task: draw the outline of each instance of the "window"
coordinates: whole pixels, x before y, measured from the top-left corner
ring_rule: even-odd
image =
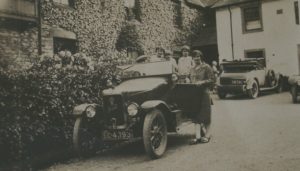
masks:
[[[175,0],[171,2],[173,2],[173,12],[174,14],[173,19],[175,27],[180,28],[182,28],[183,24],[182,11],[181,1],[179,0]]]
[[[298,1],[296,1],[294,2],[295,16],[296,24],[299,25],[299,5]]]
[[[263,62],[263,66],[266,66],[265,55],[265,49],[254,49],[250,50],[245,50],[245,58],[256,59],[261,58],[259,59],[264,59]]]
[[[53,2],[54,2],[65,5],[72,7],[74,7],[75,3],[74,0],[53,0]]]
[[[54,36],[53,41],[54,49],[53,47],[54,54],[56,54],[61,51],[67,50],[71,52],[73,54],[77,52],[78,52],[77,45],[77,41],[74,39],[69,39],[63,38],[55,37]]]
[[[135,19],[141,22],[141,5],[140,0],[124,0],[127,14],[127,19],[130,20]]]
[[[260,4],[254,3],[256,4],[251,4],[249,7],[249,5],[242,7],[242,11],[243,25],[243,31],[245,32],[262,31],[263,28],[262,23],[262,19],[261,8]]]

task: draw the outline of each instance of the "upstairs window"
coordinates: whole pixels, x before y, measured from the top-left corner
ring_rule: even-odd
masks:
[[[299,25],[299,5],[298,1],[295,1],[294,3],[295,17],[296,24]]]
[[[262,20],[261,5],[257,3],[256,3],[254,4],[253,4],[242,7],[242,13],[243,25],[243,29],[244,33],[250,32],[261,31],[263,30]]]
[[[75,5],[75,4],[74,0],[53,0],[53,2],[54,2],[65,5],[72,7],[76,6]]]
[[[182,28],[183,24],[182,10],[181,1],[179,0],[175,0],[171,1],[173,2],[173,11],[174,15],[173,18],[173,22],[175,26],[175,27],[180,28]]]
[[[134,19],[140,21],[141,23],[141,5],[140,0],[124,0],[124,4],[126,8],[127,15],[127,19],[130,20]]]

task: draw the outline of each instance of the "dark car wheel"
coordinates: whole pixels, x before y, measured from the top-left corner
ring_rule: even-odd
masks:
[[[95,131],[97,131],[89,127],[89,125],[85,118],[80,117],[76,119],[73,131],[73,146],[76,153],[80,156],[89,156],[95,154],[102,146],[103,148],[103,143],[101,140],[101,132],[97,132],[100,134],[98,135],[96,135]]]
[[[221,99],[225,99],[227,94],[226,92],[218,91],[218,97]]]
[[[292,99],[293,103],[297,103],[297,85],[296,87],[295,85],[291,87],[291,91]]]
[[[253,81],[251,88],[252,89],[247,90],[248,96],[253,99],[257,98],[259,93],[259,87],[257,82],[255,81]]]
[[[144,145],[146,152],[151,158],[155,159],[161,157],[164,153],[166,149],[167,141],[167,128],[165,119],[161,111],[156,109],[146,115],[144,122],[143,131],[143,139]]]
[[[281,79],[279,79],[278,84],[276,91],[278,93],[284,92],[283,91],[283,86],[284,88],[283,80]]]

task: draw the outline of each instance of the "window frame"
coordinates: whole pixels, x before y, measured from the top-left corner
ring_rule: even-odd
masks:
[[[265,48],[260,48],[256,49],[250,49],[244,50],[244,58],[247,59],[262,59],[263,58],[264,60],[264,64],[263,65],[265,68],[266,64],[266,52]],[[247,57],[248,55],[246,54],[253,52],[258,52],[261,51],[263,55],[264,56],[259,58],[255,58]]]
[[[71,8],[75,8],[75,0],[68,0],[68,1],[67,5],[66,3],[62,3],[61,0],[52,0],[53,3],[57,5]],[[61,2],[58,2],[59,1]]]
[[[300,19],[299,12],[299,2],[298,1],[294,1],[294,6],[295,20],[296,25],[299,25],[300,24],[300,20],[299,17]]]
[[[264,30],[263,27],[263,22],[262,11],[262,7],[261,3],[257,2],[253,3],[247,4],[241,6],[241,16],[242,24],[243,34],[257,32],[262,32]],[[246,23],[247,25],[245,18],[245,11],[246,9],[250,9],[251,8],[258,8],[259,14],[259,19],[260,25],[261,27],[256,29],[252,29],[248,30],[246,27]]]

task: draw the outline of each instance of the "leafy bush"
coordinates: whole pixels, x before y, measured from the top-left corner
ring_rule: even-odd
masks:
[[[56,68],[51,65],[47,65],[41,62],[40,65],[36,65],[27,70],[23,71],[8,72],[0,69],[0,152],[0,161],[15,161],[29,159],[35,155],[48,152],[57,149],[71,146],[72,131],[74,122],[74,118],[72,114],[73,107],[78,104],[85,103],[101,103],[101,97],[99,97],[99,93],[105,86],[107,78],[113,77],[115,68],[113,63],[96,67],[94,71],[83,68]]]

